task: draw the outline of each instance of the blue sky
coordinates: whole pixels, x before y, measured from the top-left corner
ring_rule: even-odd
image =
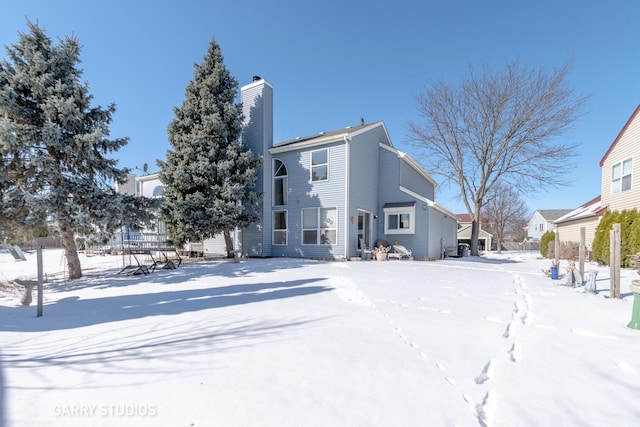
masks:
[[[278,1],[126,1],[92,2],[81,0],[4,0],[0,17],[0,43],[4,46],[17,42],[19,32],[27,31],[26,19],[39,23],[55,41],[73,33],[82,43],[81,64],[96,104],[116,103],[117,109],[111,129],[112,137],[129,137],[131,142],[117,153],[121,166],[135,168],[147,163],[151,172],[156,171],[156,159],[165,157],[168,146],[166,129],[175,108],[183,102],[185,85],[193,76],[193,63],[200,63],[213,36],[222,48],[225,64],[241,86],[250,82],[253,75],[261,75],[274,85],[274,140],[279,141],[358,124],[361,116],[368,122],[384,120],[394,145],[419,160],[421,153],[407,143],[407,122],[419,119],[414,96],[429,83],[440,80],[455,82],[467,73],[469,64],[478,67],[488,65],[499,68],[516,59],[528,67],[558,67],[570,62],[572,70],[568,80],[578,93],[592,94],[586,113],[566,138],[580,145],[576,166],[567,172],[569,186],[558,189],[545,188],[525,199],[530,209],[574,208],[600,194],[600,160],[640,101],[640,48],[638,30],[640,3],[636,0],[615,0],[610,2],[575,0],[469,0],[375,1],[326,0],[322,2]],[[465,212],[456,188],[440,187],[435,200],[456,213]]]

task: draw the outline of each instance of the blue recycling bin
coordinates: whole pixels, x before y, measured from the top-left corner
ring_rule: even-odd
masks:
[[[551,277],[553,280],[557,280],[558,278],[558,267],[554,266],[552,266],[551,269]]]

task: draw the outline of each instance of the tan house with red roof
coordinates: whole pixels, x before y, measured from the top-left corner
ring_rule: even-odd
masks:
[[[463,214],[456,214],[458,222],[458,230],[457,235],[458,243],[471,243],[472,219],[471,215],[465,213]],[[492,241],[493,235],[482,229],[482,215],[479,222],[480,229],[478,239],[479,250],[490,250],[492,246]]]
[[[580,228],[585,226],[587,246],[593,240],[596,228],[602,216],[607,210],[614,211],[640,209],[640,106],[639,104],[599,163],[601,170],[601,195],[595,198],[556,221],[556,225],[561,242],[580,241]]]

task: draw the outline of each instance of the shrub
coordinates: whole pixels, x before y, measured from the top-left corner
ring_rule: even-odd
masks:
[[[640,212],[635,210],[630,210],[607,212],[602,218],[596,229],[592,250],[594,260],[609,265],[610,263],[610,231],[615,223],[621,224],[621,263],[623,267],[628,267],[632,256],[640,251]]]
[[[540,252],[543,257],[547,258],[548,256],[549,250],[549,246],[550,242],[555,242],[555,233],[551,231],[547,231],[541,236],[540,243]]]
[[[575,242],[569,241],[571,242],[561,242],[560,249],[560,254],[559,258],[569,260],[579,260],[579,250],[580,246],[579,242]],[[554,256],[555,258],[555,253]]]

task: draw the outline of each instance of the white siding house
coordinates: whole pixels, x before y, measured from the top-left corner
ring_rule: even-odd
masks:
[[[527,232],[527,237],[530,239],[539,240],[544,233],[548,231],[556,232],[554,222],[559,218],[571,212],[572,209],[551,209],[549,210],[536,210],[528,221]]]

